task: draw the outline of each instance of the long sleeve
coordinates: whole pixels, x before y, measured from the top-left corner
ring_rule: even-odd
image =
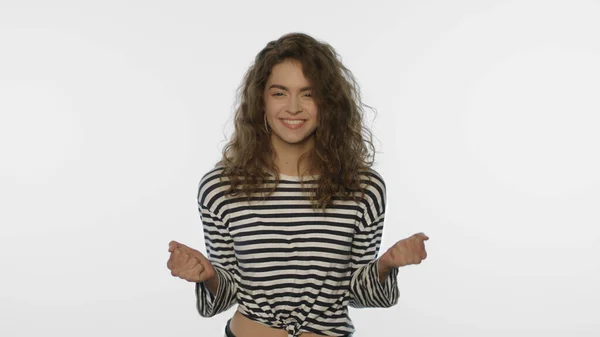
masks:
[[[350,299],[349,306],[356,308],[377,307],[385,308],[398,304],[399,292],[397,280],[398,268],[393,268],[383,283],[379,281],[377,258],[380,248],[384,226],[386,195],[386,190],[384,182],[380,175],[374,173],[366,191],[366,200],[363,205],[364,209],[363,216],[354,236],[351,253],[352,257],[351,265],[353,272],[350,287]]]
[[[215,270],[218,278],[218,289],[214,296],[204,283],[196,283],[195,291],[197,300],[197,310],[202,317],[211,317],[227,310],[237,302],[236,295],[238,288],[235,278],[237,262],[234,253],[233,241],[230,235],[227,224],[222,213],[224,208],[219,202],[220,195],[218,179],[208,173],[201,181],[198,190],[198,206],[203,228],[207,256]]]

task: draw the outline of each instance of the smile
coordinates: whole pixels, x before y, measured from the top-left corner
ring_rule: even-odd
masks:
[[[283,125],[287,127],[287,128],[294,129],[300,128],[305,122],[305,120],[296,120],[284,119],[280,119]]]

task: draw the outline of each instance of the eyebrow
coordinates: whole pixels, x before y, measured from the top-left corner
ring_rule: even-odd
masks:
[[[273,88],[278,88],[286,91],[290,91],[289,88],[286,87],[282,85],[276,84],[274,84],[268,87],[269,90]],[[300,92],[301,91],[311,90],[313,88],[310,86],[306,86],[308,87],[304,87],[300,88]]]

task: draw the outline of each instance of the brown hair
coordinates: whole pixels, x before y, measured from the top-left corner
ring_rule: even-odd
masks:
[[[304,75],[313,87],[312,94],[318,109],[319,126],[315,132],[315,147],[307,155],[316,166],[300,173],[302,177],[315,172],[319,174],[315,194],[310,197],[315,208],[320,207],[324,210],[333,203],[333,195],[338,195],[345,199],[357,198],[354,192],[358,191],[363,198],[363,188],[360,183],[360,172],[369,169],[374,163],[375,150],[372,140],[372,133],[363,123],[363,106],[367,106],[361,102],[360,89],[352,73],[342,63],[333,47],[310,36],[302,33],[289,33],[274,41],[269,42],[257,55],[253,64],[245,74],[243,82],[238,89],[238,103],[235,110],[234,124],[235,128],[232,138],[223,149],[223,157],[216,165],[224,167],[222,174],[230,179],[231,183],[227,194],[236,195],[241,192],[249,198],[266,184],[266,180],[273,174],[275,182],[268,194],[273,193],[279,181],[278,172],[273,160],[273,150],[269,135],[265,130],[264,124],[265,104],[263,96],[266,84],[274,66],[286,60],[294,60],[301,63]],[[300,161],[307,159],[304,155],[297,164],[300,172]]]

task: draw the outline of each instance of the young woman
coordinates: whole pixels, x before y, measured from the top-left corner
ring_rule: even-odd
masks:
[[[399,296],[397,277],[399,267],[419,263],[427,257],[423,242],[429,238],[421,232],[399,241],[378,258],[386,208],[386,186],[381,175],[372,168],[374,153],[371,132],[363,125],[362,106],[358,87],[350,71],[344,67],[331,46],[304,34],[294,32],[267,44],[246,74],[241,90],[241,101],[235,114],[235,131],[216,166],[203,176],[198,186],[198,205],[203,226],[207,255],[175,241],[170,241],[168,267],[173,275],[195,283],[198,313],[204,317],[211,317],[227,310],[237,303],[237,310],[225,328],[225,337],[284,337],[351,336],[355,330],[347,308],[390,307],[396,304]]]

